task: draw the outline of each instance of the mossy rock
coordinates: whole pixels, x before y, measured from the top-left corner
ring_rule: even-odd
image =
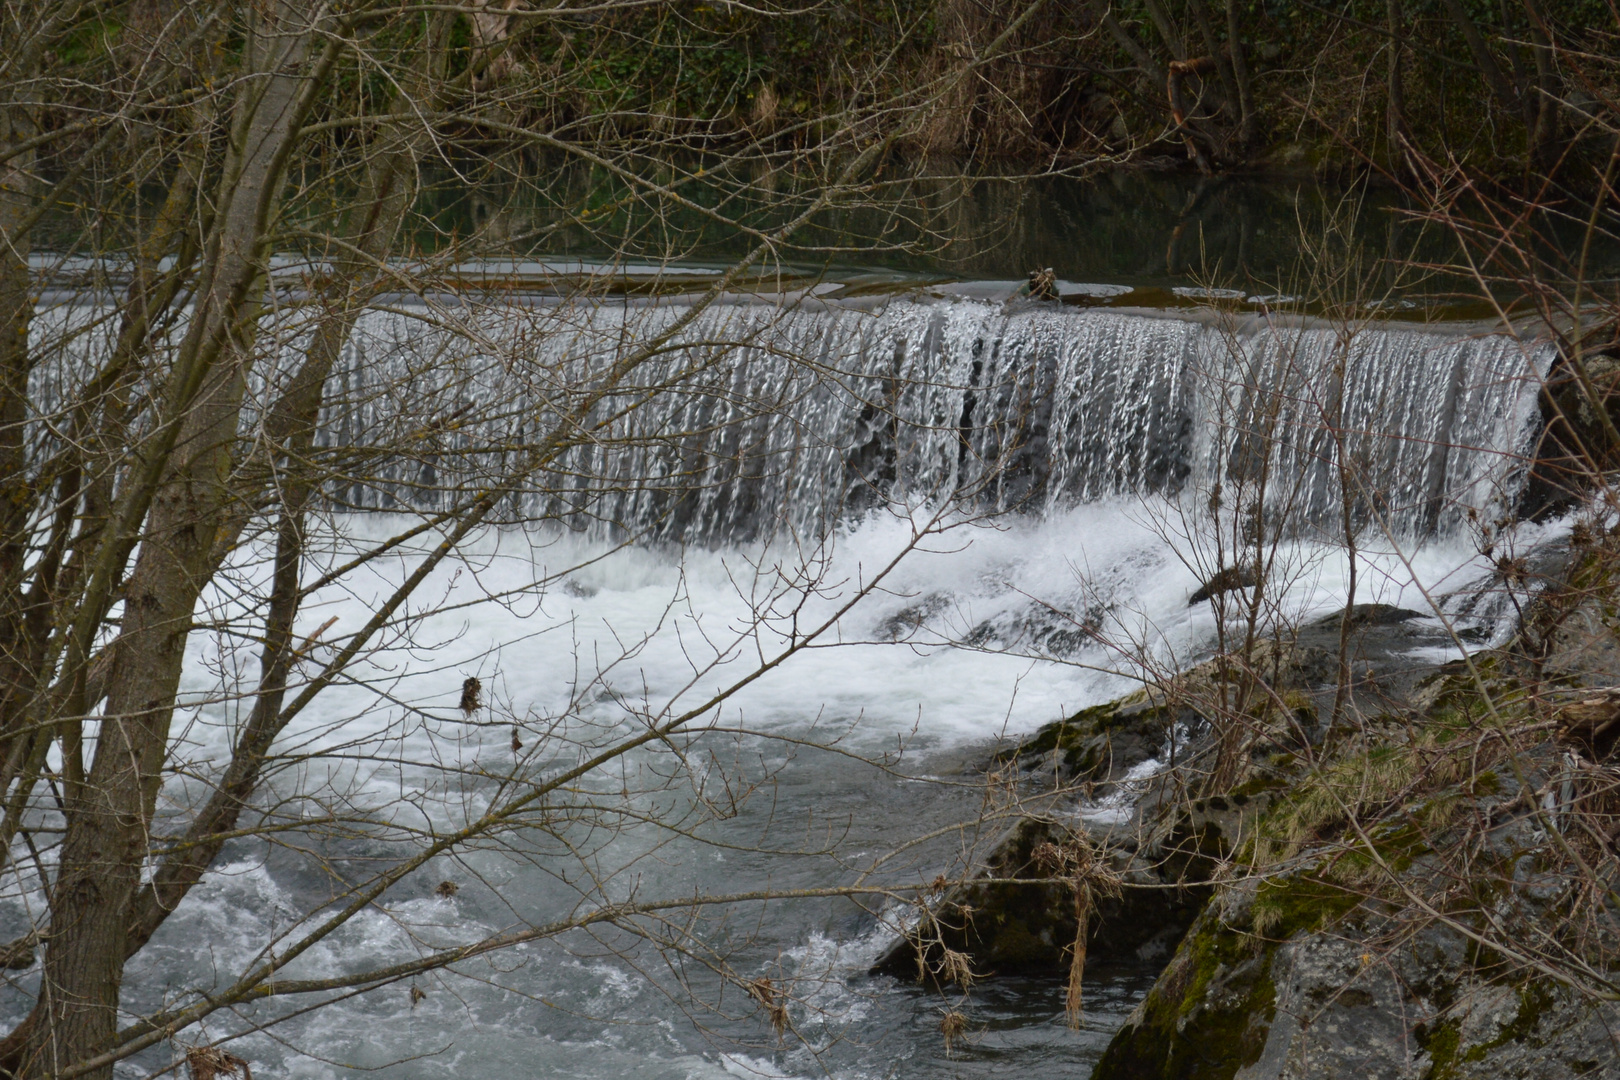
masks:
[[[953,887],[923,922],[888,951],[872,968],[873,972],[911,979],[925,978],[939,969],[942,948],[967,955],[976,975],[1060,975],[1067,970],[1078,927],[1072,892],[1065,884],[968,883]],[[1135,959],[1138,950],[1179,935],[1194,919],[1209,894],[1208,888],[1169,888],[1159,874],[1130,870],[1122,856],[1114,868],[1123,872],[1126,883],[1120,895],[1100,900],[1088,926],[1087,955],[1096,960]],[[1036,849],[1044,844],[1063,845],[1073,837],[1065,826],[1040,818],[1026,818],[1009,831],[997,845],[982,874],[989,878],[1045,877],[1049,873],[1037,864]]]
[[[1178,712],[1150,699],[1147,691],[1138,691],[1110,702],[1082,710],[1070,717],[1047,725],[1015,746],[998,752],[994,761],[1002,764],[1014,762],[1034,770],[1055,769],[1061,782],[1104,781],[1123,774],[1133,766],[1155,755],[1167,738]]]
[[[1094,1080],[1230,1080],[1240,1069],[1259,1060],[1275,1010],[1275,989],[1271,976],[1273,946],[1223,925],[1217,904],[1210,904],[1191,927],[1170,963],[1147,996],[1113,1038],[1092,1075]]]

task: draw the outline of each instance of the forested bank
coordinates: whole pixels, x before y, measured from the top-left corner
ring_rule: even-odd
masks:
[[[1601,135],[1586,143],[1613,81],[1600,58],[1612,53],[1614,15],[1600,0],[1414,0],[1355,0],[1320,4],[1231,0],[1053,0],[965,82],[929,105],[928,118],[903,140],[914,151],[1076,165],[1103,159],[1211,169],[1276,167],[1344,170],[1366,165],[1398,167],[1407,149],[1505,175],[1549,167],[1569,152],[1599,154],[1607,148]],[[774,134],[795,139],[800,123],[846,108],[857,108],[986,57],[985,48],[1029,5],[1029,0],[914,0],[879,6],[843,1],[768,12],[740,5],[675,3],[588,16],[525,40],[512,57],[532,81],[560,79],[568,89],[537,104],[514,84],[502,106],[519,115],[537,110],[586,139],[621,137],[641,125],[684,132],[696,141]]]
[[[1417,160],[1456,164],[1502,180],[1559,172],[1592,180],[1611,144],[1616,15],[1603,0],[1338,0],[1324,4],[1244,0],[905,0],[883,5],[854,2],[593,4],[542,8],[513,0],[482,0],[448,19],[405,9],[360,29],[368,51],[402,58],[436,35],[438,74],[462,82],[477,101],[476,116],[459,113],[442,134],[470,145],[538,149],[523,131],[574,144],[729,149],[746,142],[803,148],[851,121],[909,156],[935,155],[1029,169],[1078,169],[1108,162],[1200,171],[1273,170],[1327,174],[1412,170]],[[169,4],[150,0],[91,12],[54,42],[41,75],[70,69],[85,78],[40,117],[47,129],[80,127],[98,92],[130,80],[129,62],[164,25]],[[334,73],[333,95],[385,112],[397,88],[380,66]],[[46,155],[67,168],[95,141],[92,124],[73,138],[51,140]],[[329,152],[341,155],[361,130],[330,117]]]

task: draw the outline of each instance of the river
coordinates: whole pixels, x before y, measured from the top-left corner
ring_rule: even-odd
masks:
[[[774,296],[733,297],[698,318],[645,387],[705,355],[696,391],[655,399],[609,428],[620,450],[581,442],[429,581],[410,634],[367,656],[355,682],[334,687],[287,733],[271,791],[337,823],[233,848],[131,967],[123,1005],[133,1014],[225,980],[357,873],[480,811],[513,775],[542,776],[650,715],[702,699],[793,639],[792,619],[755,620],[761,592],[795,601],[806,625],[829,615],[945,508],[942,527],[867,600],[835,621],[838,646],[807,651],[728,698],[680,742],[681,771],[657,744],[579,788],[596,811],[435,862],[299,960],[292,976],[332,975],[560,917],[584,903],[879,882],[905,888],[969,868],[994,840],[984,770],[992,745],[1133,688],[1146,662],[1170,669],[1208,655],[1217,634],[1211,606],[1187,604],[1215,550],[1210,494],[1262,459],[1271,471],[1282,608],[1299,620],[1342,608],[1348,579],[1337,476],[1320,421],[1332,407],[1362,472],[1358,598],[1424,609],[1433,597],[1480,642],[1502,632],[1504,609],[1477,600],[1492,572],[1476,524],[1514,511],[1535,429],[1535,380],[1549,362],[1545,347],[1460,322],[1336,325],[1276,314],[1275,295],[1238,290],[1213,314],[1209,281],[1136,253],[1132,271],[1083,229],[1058,277],[1066,304],[1017,299],[1017,273],[971,275],[944,262],[799,273]],[[680,927],[682,949],[661,951],[611,924],[566,934],[299,1014],[274,1003],[245,1009],[178,1038],[183,1045],[243,1030],[231,1047],[263,1077],[984,1077],[1023,1074],[1082,1077],[1155,975],[1154,964],[1090,971],[1079,1030],[1065,1026],[1060,982],[1011,978],[943,991],[866,973],[906,915],[891,899],[749,902]],[[590,365],[682,318],[706,266],[644,268],[643,284],[580,300],[538,286],[593,271],[567,251],[478,269],[534,285],[521,305],[443,305],[430,320],[379,310],[361,322],[322,425],[323,447],[356,448],[426,409],[453,418],[422,451],[377,462],[371,483],[330,486],[309,577],[432,510],[501,457],[476,448],[524,436],[538,402]],[[218,757],[242,716],[235,690],[256,673],[255,647],[229,628],[263,570],[249,542],[190,639],[183,741],[199,764]],[[431,532],[306,601],[303,630],[357,627],[435,539]],[[763,977],[790,998],[780,1034],[744,988]],[[1230,258],[1254,259],[1267,222],[1244,209]],[[469,718],[455,708],[466,677],[479,679],[486,703]],[[165,797],[177,816],[201,788],[182,778]],[[132,1078],[168,1063],[167,1049],[118,1067]],[[1036,245],[1003,258],[1003,271],[1058,249]],[[952,1008],[967,1026],[948,1046],[939,1028]],[[524,364],[490,342],[525,341]],[[634,286],[635,267],[596,268]],[[19,917],[40,895],[7,898]],[[1522,525],[1525,543],[1556,526]],[[793,578],[809,552],[814,580]]]

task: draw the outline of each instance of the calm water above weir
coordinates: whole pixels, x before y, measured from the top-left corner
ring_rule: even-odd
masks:
[[[1050,267],[1062,282],[1126,286],[1140,292],[1122,303],[1177,304],[1176,290],[1216,288],[1252,296],[1380,302],[1393,314],[1485,317],[1472,281],[1433,270],[1457,262],[1458,248],[1448,234],[1393,188],[1375,184],[1346,188],[1299,180],[1236,176],[1205,178],[1118,169],[1081,180],[1064,177],[993,179],[947,175],[876,185],[852,207],[824,213],[794,239],[809,250],[784,253],[782,270],[808,278],[859,282],[874,290],[931,281],[1021,281],[1033,270]],[[424,198],[440,231],[423,242],[484,231],[517,258],[564,257],[720,266],[749,250],[748,239],[694,211],[669,210],[650,220],[637,213],[634,192],[621,182],[577,165],[559,163],[542,185],[470,188],[459,178],[429,190]],[[786,175],[754,190],[751,177],[694,178],[696,164],[659,176],[661,182],[690,181],[682,193],[763,229],[778,223],[800,205],[792,198],[801,185]],[[1540,222],[1541,254],[1552,265],[1573,265],[1582,247],[1580,214],[1555,214]],[[1584,255],[1593,281],[1620,279],[1620,244],[1601,234]],[[1311,296],[1313,276],[1328,296]]]

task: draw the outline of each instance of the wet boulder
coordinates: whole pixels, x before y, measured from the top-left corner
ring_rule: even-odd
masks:
[[[1197,719],[1191,710],[1177,709],[1145,689],[1104,704],[1084,709],[1065,719],[1048,724],[1014,746],[998,752],[993,760],[997,768],[1012,765],[1024,770],[1044,774],[1064,785],[1080,783],[1098,784],[1116,780],[1147,760],[1156,757],[1167,743],[1175,723]]]
[[[1105,861],[1095,878],[1107,878],[1114,886],[1096,891],[1086,912],[1088,959],[1102,961],[1151,959],[1170,950],[1203,905],[1207,890],[1196,887],[1177,888],[1154,867],[1120,849],[1102,854],[1073,823],[1030,816],[1017,821],[999,841],[978,878],[953,886],[872,968],[873,973],[942,982],[962,981],[957,964],[966,964],[973,977],[1000,975],[1056,975],[1066,973],[1079,927],[1075,890],[1069,882],[1050,879],[1067,872],[1062,853],[1082,850]],[[1017,878],[1035,879],[1024,885]]]
[[[1220,594],[1254,587],[1261,582],[1260,569],[1251,562],[1223,568],[1212,574],[1188,600],[1189,607],[1211,599]]]

